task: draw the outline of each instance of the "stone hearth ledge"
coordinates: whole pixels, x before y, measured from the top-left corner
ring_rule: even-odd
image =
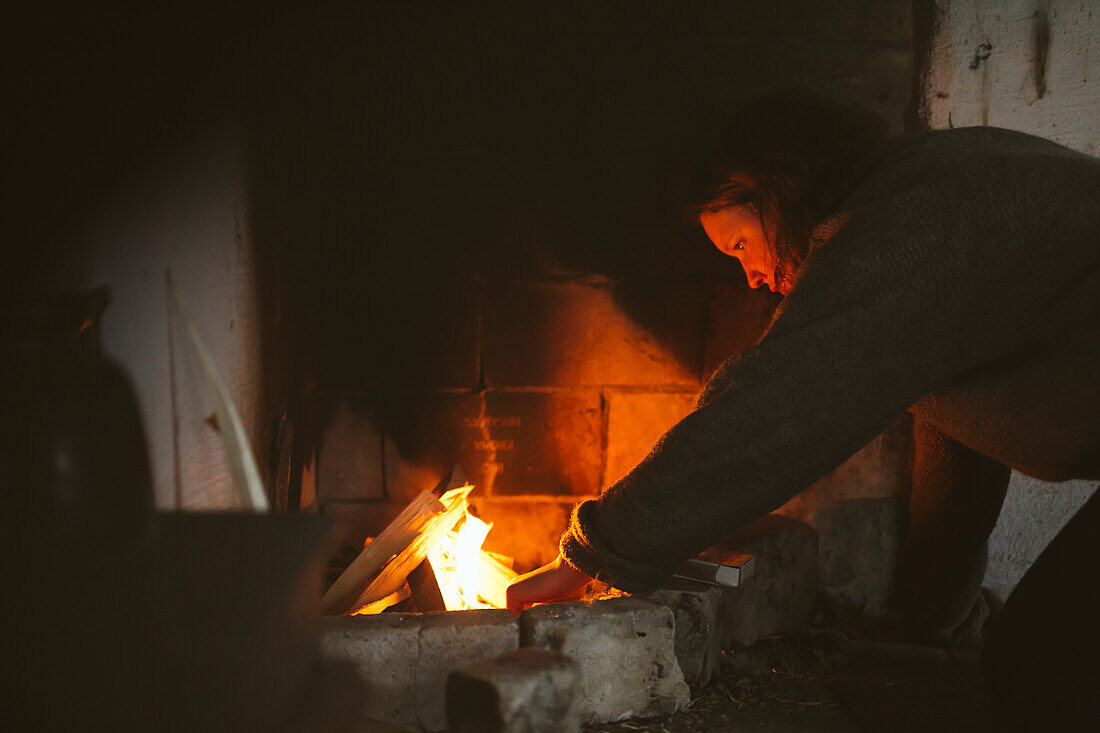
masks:
[[[561,653],[527,647],[473,665],[450,675],[447,685],[448,730],[453,733],[578,733],[581,727],[578,700],[580,672],[575,660]]]
[[[751,645],[760,638],[788,631],[803,623],[811,612],[818,587],[818,535],[808,524],[779,514],[769,514],[728,537],[721,544],[731,550],[754,555],[754,574],[744,586],[723,589],[722,625],[725,632],[720,648],[729,649],[732,643]]]
[[[507,610],[484,610],[427,614],[386,613],[374,616],[328,617],[323,621],[322,652],[326,658],[352,660],[367,684],[368,692],[363,701],[364,714],[368,719],[438,731],[446,727],[445,692],[450,673],[513,651],[522,646],[552,651],[573,658],[581,674],[576,705],[583,723],[597,723],[658,716],[674,712],[690,700],[689,685],[696,690],[709,680],[722,653],[734,643],[750,644],[761,636],[790,630],[807,619],[816,590],[817,535],[805,523],[772,514],[730,537],[725,544],[730,548],[756,555],[755,574],[744,587],[700,592],[661,590],[645,598],[621,596],[580,602],[547,604],[526,610],[518,620]]]
[[[690,694],[674,652],[674,616],[667,607],[638,598],[622,597],[601,601],[585,601],[541,605],[524,611],[520,618],[522,645],[558,652],[574,658],[581,671],[579,706],[582,723],[588,724],[652,717],[672,713],[690,702]]]
[[[673,614],[675,623],[674,632],[674,651],[685,680],[693,692],[697,691],[708,683],[719,663],[725,636],[723,625],[726,620],[723,616],[724,601],[722,591],[715,587],[700,591],[660,590],[647,595],[644,599],[666,606]]]
[[[367,687],[363,702],[363,716],[370,720],[440,731],[446,728],[445,691],[447,675],[471,664],[517,649],[519,645],[518,621],[510,611],[494,609],[424,614],[393,613],[323,618],[321,650],[325,659],[347,659],[355,664]]]

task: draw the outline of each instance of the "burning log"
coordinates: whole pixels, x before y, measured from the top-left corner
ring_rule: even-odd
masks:
[[[390,607],[410,597],[411,591],[409,586],[405,585],[393,593],[373,603],[358,609],[353,615],[371,615],[378,614]]]
[[[354,612],[383,598],[402,586],[410,572],[426,558],[429,551],[458,521],[466,511],[466,498],[474,487],[469,484],[446,492],[438,501],[445,509],[433,515],[420,527],[420,531],[383,567],[352,605]],[[389,529],[389,526],[367,549],[376,546]]]
[[[410,503],[386,529],[358,555],[325,593],[322,600],[324,612],[330,615],[340,615],[348,612],[366,583],[376,574],[389,559],[406,548],[420,533],[427,524],[447,508],[432,492],[424,491]]]
[[[509,582],[517,575],[512,569],[480,548],[491,526],[474,516],[467,514],[465,523],[460,531],[450,533],[434,546],[428,556],[448,610],[460,610],[472,608],[505,608],[505,592]]]
[[[427,558],[408,575],[408,582],[411,592],[411,601],[415,611],[420,612],[438,612],[448,610],[442,595],[433,569]]]
[[[419,611],[456,610],[475,608],[505,608],[505,590],[516,574],[510,565],[510,558],[483,551],[481,546],[491,526],[469,513],[467,498],[473,488],[456,468],[449,480],[436,489],[445,489],[440,499],[432,492],[423,492],[375,539],[369,543],[322,597],[325,610],[329,615],[379,613],[397,600],[394,596],[408,580],[414,604]],[[453,530],[461,522],[461,528]]]
[[[489,605],[498,608],[506,608],[506,589],[517,574],[510,566],[506,565],[489,553],[482,551],[479,556],[480,565],[479,570],[480,585],[477,592]]]

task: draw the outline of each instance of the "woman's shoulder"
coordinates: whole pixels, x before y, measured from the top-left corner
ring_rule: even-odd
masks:
[[[892,140],[881,148],[876,158],[875,171],[906,163],[931,163],[965,165],[976,159],[983,159],[991,163],[999,161],[1022,163],[1044,159],[1060,159],[1100,167],[1100,161],[1093,157],[1073,150],[1053,140],[1011,129],[983,126],[976,126],[923,132]]]
[[[994,209],[1010,203],[1026,208],[1054,201],[1094,207],[1100,198],[1100,160],[1041,137],[1007,129],[987,127],[969,127],[925,132],[892,141],[878,150],[860,180],[840,206],[840,210],[879,209],[888,202],[903,208],[922,200],[938,209],[938,213],[949,212],[978,214],[974,206],[995,204]]]

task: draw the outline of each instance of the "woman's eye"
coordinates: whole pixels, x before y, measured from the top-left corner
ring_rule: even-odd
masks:
[[[734,250],[744,250],[744,241],[740,239],[733,247]]]

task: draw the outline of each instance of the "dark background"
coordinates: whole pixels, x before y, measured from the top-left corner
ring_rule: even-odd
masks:
[[[3,291],[16,300],[53,288],[86,287],[87,259],[104,256],[85,242],[104,238],[102,214],[150,184],[207,133],[231,119],[244,145],[247,232],[242,234],[259,296],[261,386],[253,439],[257,455],[274,454],[275,418],[287,411],[294,425],[296,476],[342,408],[358,417],[346,444],[361,446],[350,501],[400,500],[405,483],[416,487],[430,479],[401,477],[407,463],[436,475],[460,462],[490,491],[566,495],[591,495],[613,478],[610,458],[644,450],[719,362],[758,337],[776,300],[770,293],[748,292],[739,264],[716,251],[679,213],[684,179],[727,121],[760,95],[799,88],[882,115],[895,134],[907,129],[916,74],[914,5],[907,1],[786,0],[772,3],[562,3],[534,9],[492,4],[395,3],[339,4],[240,3],[218,8],[178,3],[152,8],[116,4],[81,10],[24,9],[5,24],[3,49],[2,182]],[[624,436],[615,415],[628,415],[643,428]],[[496,486],[484,467],[504,461]],[[160,370],[158,353],[134,368]],[[119,310],[108,311],[118,329],[129,325]],[[140,233],[142,211],[125,212]]]
[[[910,17],[902,3],[846,16],[832,3],[641,3],[561,3],[546,9],[377,3],[306,10],[286,4],[241,4],[218,10],[179,4],[159,9],[113,7],[18,14],[6,25],[3,186],[5,239],[21,256],[4,268],[16,287],[61,281],[78,255],[80,228],[110,192],[155,167],[157,158],[227,111],[240,115],[248,131],[252,206],[266,298],[285,298],[298,317],[275,342],[315,340],[319,383],[339,389],[368,389],[416,377],[407,371],[435,350],[439,293],[473,292],[485,279],[587,273],[640,279],[692,276],[737,280],[739,269],[678,220],[678,188],[686,166],[734,111],[764,91],[794,87],[815,88],[894,116],[907,105],[907,89],[869,74],[857,55],[908,42]],[[628,294],[623,300],[644,322],[647,316]]]

